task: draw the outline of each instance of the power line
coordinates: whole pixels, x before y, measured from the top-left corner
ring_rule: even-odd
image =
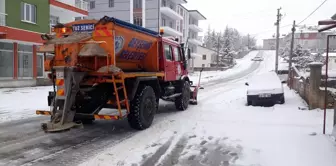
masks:
[[[251,36],[255,36],[261,34],[272,31],[275,31],[273,29],[269,29],[269,30],[262,31],[251,35]],[[286,25],[284,25],[279,28],[282,28],[287,27],[292,25],[290,24]]]
[[[300,22],[299,21],[298,25],[305,21],[307,19],[317,11],[324,3],[328,1],[329,0],[324,0],[317,8],[304,19]]]
[[[325,4],[328,0],[325,0],[313,11],[305,18],[303,20],[296,25],[299,25],[305,21],[317,11],[321,6]],[[273,31],[273,29],[269,29],[271,30],[267,30],[256,33],[252,36],[254,36],[268,32]],[[292,26],[292,24],[288,24],[286,25],[279,27],[282,28]]]

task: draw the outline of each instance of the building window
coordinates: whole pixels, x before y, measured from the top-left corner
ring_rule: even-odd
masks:
[[[135,15],[133,22],[133,24],[140,26],[142,26],[142,17],[136,17]]]
[[[13,72],[14,67],[13,62],[14,62],[13,55],[13,44],[11,43],[1,43],[0,41],[0,78],[11,78],[14,76]]]
[[[22,2],[21,3],[21,20],[24,21],[34,23],[36,23],[36,6],[34,5]]]
[[[167,0],[162,0],[162,6],[166,7],[167,6],[166,1]]]
[[[90,8],[90,9],[94,9],[95,7],[95,1],[90,1],[90,6],[89,4]]]
[[[33,57],[33,46],[31,45],[27,45],[19,44],[18,47],[18,77],[22,77],[20,78],[27,77],[33,77],[32,63]]]
[[[43,69],[44,61],[44,55],[40,53],[38,53],[37,56],[37,77],[43,77],[44,75],[44,67]]]
[[[202,64],[202,67],[205,67],[205,64]]]
[[[170,27],[174,29],[173,24],[172,20],[171,22],[170,20],[169,25]]]
[[[206,55],[202,55],[202,60],[206,60]]]
[[[111,7],[109,8],[114,7],[114,0],[109,0],[109,7]]]
[[[59,23],[59,17],[57,16],[50,15],[50,25],[57,25],[55,24]]]
[[[134,0],[133,3],[133,7],[136,8],[142,8],[142,0]]]
[[[166,20],[164,19],[162,19],[162,26],[166,26]]]
[[[82,20],[82,17],[75,17],[75,21]]]
[[[180,21],[177,21],[176,24],[176,30],[179,31],[180,31]]]
[[[172,52],[170,46],[171,45],[164,44],[164,51],[166,59],[167,60],[173,61],[172,60]]]

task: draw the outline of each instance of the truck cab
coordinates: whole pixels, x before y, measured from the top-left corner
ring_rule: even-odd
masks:
[[[165,72],[165,81],[171,81],[178,80],[182,77],[189,74],[188,73],[187,66],[187,62],[190,56],[190,51],[187,51],[187,55],[185,52],[186,52],[183,47],[184,47],[184,44],[180,44],[177,42],[171,39],[163,37],[161,43],[159,47],[160,47],[162,52],[160,54],[160,69]]]

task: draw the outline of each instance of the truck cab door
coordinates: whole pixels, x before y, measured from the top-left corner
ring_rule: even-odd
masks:
[[[176,80],[176,72],[173,57],[173,52],[172,48],[169,44],[165,43],[163,43],[163,49],[165,61],[164,66],[165,64],[165,81],[172,81]]]
[[[172,48],[173,50],[174,58],[175,74],[176,72],[175,78],[176,76],[176,80],[180,79],[183,74],[184,76],[184,71],[185,71],[183,63],[183,59],[181,49],[179,47],[173,46]]]

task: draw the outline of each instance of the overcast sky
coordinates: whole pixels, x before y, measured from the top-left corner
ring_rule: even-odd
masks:
[[[244,34],[252,34],[259,39],[258,44],[262,43],[260,39],[269,38],[276,32],[276,27],[275,27],[277,8],[282,7],[281,13],[284,15],[280,26],[291,24],[295,19],[297,23],[301,21],[320,5],[325,0],[187,0],[188,4],[184,5],[187,9],[191,10],[195,9],[201,12],[207,19],[206,21],[200,21],[200,26],[206,31],[209,24],[211,28],[223,31],[226,25],[228,25],[237,29]],[[304,22],[301,24],[312,25],[317,25],[318,20],[328,19],[336,13],[336,0],[329,0],[310,17]],[[290,32],[290,26],[281,29],[282,34]]]

